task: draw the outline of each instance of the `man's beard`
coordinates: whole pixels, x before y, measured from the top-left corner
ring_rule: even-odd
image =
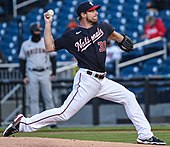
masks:
[[[98,18],[94,20],[93,19],[89,19],[87,16],[86,20],[93,25],[97,23],[98,22]]]
[[[40,41],[41,37],[41,35],[39,34],[32,34],[32,38],[30,39],[34,42],[36,42]]]

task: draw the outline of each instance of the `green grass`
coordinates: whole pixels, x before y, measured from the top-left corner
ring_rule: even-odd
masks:
[[[85,140],[105,141],[112,142],[119,142],[134,143],[136,142],[137,134],[134,127],[132,126],[115,126],[111,127],[87,127],[65,128],[52,129],[46,128],[40,129],[39,131],[28,133],[19,133],[15,134],[15,136],[20,137],[35,137],[54,138],[72,139]],[[155,135],[156,136],[167,142],[167,145],[170,145],[170,126],[153,126],[152,129]]]

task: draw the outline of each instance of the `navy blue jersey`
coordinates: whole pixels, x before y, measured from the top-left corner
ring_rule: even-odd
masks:
[[[103,23],[97,23],[90,28],[88,29],[80,27],[77,27],[76,29],[68,31],[59,38],[54,41],[55,47],[56,50],[63,49],[64,49],[68,50],[68,52],[74,55],[78,62],[78,65],[80,68],[84,68],[99,72],[105,72],[105,68],[106,50],[106,46],[108,37],[113,33],[114,29],[111,25],[105,22],[101,22]]]

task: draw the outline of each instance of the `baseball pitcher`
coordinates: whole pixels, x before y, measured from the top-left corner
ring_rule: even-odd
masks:
[[[69,119],[74,115],[89,101],[93,98],[96,97],[118,103],[123,105],[129,118],[132,122],[136,129],[138,134],[137,143],[146,144],[154,144],[163,145],[167,143],[155,137],[152,132],[150,125],[145,116],[136,99],[135,95],[123,86],[118,83],[106,78],[105,66],[106,52],[106,43],[108,38],[115,40],[120,48],[121,49],[126,52],[131,52],[133,49],[133,44],[130,38],[126,35],[122,35],[113,28],[111,24],[104,22],[98,22],[98,14],[97,10],[101,7],[98,5],[94,5],[90,2],[86,1],[78,5],[77,12],[78,18],[80,22],[79,26],[75,29],[71,30],[64,34],[60,37],[54,40],[51,33],[51,25],[53,17],[47,13],[44,13],[45,27],[44,33],[45,45],[48,52],[54,51],[58,51],[60,49],[67,49],[70,53],[74,55],[78,62],[79,70],[76,74],[74,80],[72,92],[69,95],[61,107],[48,110],[41,113],[28,118],[20,114],[16,117],[12,124],[7,127],[3,133],[3,136],[8,136],[16,132],[29,132],[34,131],[45,126],[55,122],[61,121],[65,121]]]

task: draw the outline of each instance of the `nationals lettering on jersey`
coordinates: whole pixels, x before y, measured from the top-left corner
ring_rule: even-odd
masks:
[[[92,27],[88,29],[80,27],[77,27],[76,29],[68,31],[60,37],[55,40],[55,46],[56,50],[62,49],[66,49],[69,52],[74,55],[78,62],[78,66],[81,68],[84,68],[89,69],[95,71],[101,72],[105,72],[105,68],[106,50],[106,45],[108,37],[113,33],[114,29],[111,25],[105,22],[100,22],[102,23],[97,23],[92,26]]]
[[[87,49],[87,47],[91,45],[91,44],[96,42],[99,38],[103,36],[104,32],[99,28],[97,28],[97,32],[95,32],[91,37],[90,35],[90,40],[88,37],[84,37],[83,41],[82,39],[78,39],[80,40],[75,43],[75,47],[77,47],[79,52],[80,50],[81,52]],[[80,30],[79,32],[81,33]]]

